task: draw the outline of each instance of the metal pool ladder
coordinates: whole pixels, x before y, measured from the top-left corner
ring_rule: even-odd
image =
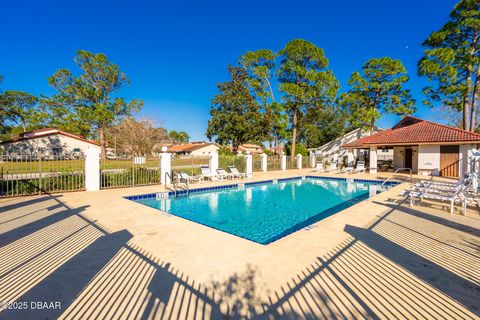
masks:
[[[177,197],[179,188],[177,184],[177,183],[179,180],[179,175],[177,172],[173,177],[169,172],[165,172],[165,177],[170,179],[172,185],[174,190],[174,194],[176,198]],[[186,194],[188,197],[190,190],[188,180],[186,180],[185,183],[186,188],[184,189],[187,191]],[[164,180],[167,181],[167,179]]]
[[[409,171],[410,173],[410,181],[413,182],[413,173],[411,168],[397,168],[399,169],[395,170],[393,174],[397,173],[399,171]],[[393,175],[390,177],[381,184],[381,186],[383,186],[389,181],[393,178]]]

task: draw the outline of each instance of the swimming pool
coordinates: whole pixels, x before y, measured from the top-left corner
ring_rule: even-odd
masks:
[[[224,186],[191,190],[189,195],[180,195],[176,197],[171,192],[168,199],[161,199],[155,194],[126,197],[137,202],[201,224],[262,244],[268,244],[302,228],[306,227],[384,190],[396,182],[388,182],[386,187],[381,186],[382,181],[345,179],[341,178],[299,177],[295,178],[267,181],[235,184]]]

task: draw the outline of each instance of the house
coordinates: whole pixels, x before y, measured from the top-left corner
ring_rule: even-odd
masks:
[[[238,151],[239,152],[243,153],[247,153],[247,151],[251,154],[261,154],[264,152],[264,148],[261,146],[254,144],[243,144],[239,146]]]
[[[353,150],[368,149],[370,156],[370,173],[376,174],[377,170],[378,151],[384,148],[393,149],[393,155],[394,169],[407,168],[421,175],[439,175],[449,177],[458,177],[468,170],[470,164],[469,155],[473,149],[477,149],[480,142],[480,134],[444,125],[410,116],[406,116],[392,128],[374,134],[343,145],[342,147],[347,150],[349,159],[353,157]]]
[[[326,160],[330,162],[335,161],[342,161],[347,155],[347,149],[341,147],[346,144],[370,135],[382,131],[378,128],[375,128],[371,131],[366,131],[360,128],[358,128],[345,134],[319,147],[315,148],[311,148],[308,150],[319,159]],[[354,149],[353,152],[353,157],[356,159],[362,159],[368,155],[368,150]],[[379,154],[379,160],[389,160],[393,159],[393,151],[391,152],[382,154],[381,157]]]
[[[207,156],[214,152],[218,152],[219,148],[216,144],[212,143],[202,142],[193,142],[189,143],[174,145],[167,146],[169,152],[174,153],[179,155],[202,156]]]
[[[40,155],[52,158],[54,157],[77,158],[85,153],[88,148],[96,148],[100,153],[100,144],[95,141],[88,140],[78,135],[52,128],[45,128],[22,133],[9,140],[0,142],[0,147],[4,149],[4,153],[11,155]]]

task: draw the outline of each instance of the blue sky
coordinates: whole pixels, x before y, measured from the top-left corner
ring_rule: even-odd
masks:
[[[263,48],[279,50],[291,39],[304,38],[324,49],[332,69],[346,91],[348,77],[371,57],[391,56],[402,60],[411,78],[408,85],[417,101],[417,116],[433,120],[442,121],[433,111],[421,105],[421,89],[427,84],[426,80],[417,76],[416,65],[422,54],[421,42],[445,23],[456,1],[447,0],[361,1],[236,1],[76,1],[27,1],[17,0],[2,2],[0,58],[0,72],[5,78],[1,86],[3,90],[9,89],[22,90],[35,94],[50,94],[54,91],[47,85],[47,78],[59,68],[67,68],[79,72],[73,61],[77,48],[104,53],[130,77],[132,84],[121,91],[120,95],[129,98],[140,98],[146,102],[142,114],[154,118],[158,124],[170,129],[187,131],[195,141],[203,139],[209,117],[210,101],[216,91],[216,82],[228,80],[227,65],[236,63],[239,56],[247,51]],[[377,123],[380,127],[389,127],[399,119],[394,116],[386,116]]]

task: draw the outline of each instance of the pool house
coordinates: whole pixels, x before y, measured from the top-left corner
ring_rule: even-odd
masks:
[[[471,150],[477,149],[480,143],[480,134],[409,116],[407,116],[391,128],[343,145],[342,147],[348,150],[347,156],[349,162],[355,161],[353,150],[363,149],[368,151],[370,163],[369,168],[370,174],[376,174],[378,153],[385,149],[393,149],[393,166],[395,171],[403,168],[407,168],[420,175],[432,175],[450,177],[458,177],[468,170],[469,163],[468,159]]]

